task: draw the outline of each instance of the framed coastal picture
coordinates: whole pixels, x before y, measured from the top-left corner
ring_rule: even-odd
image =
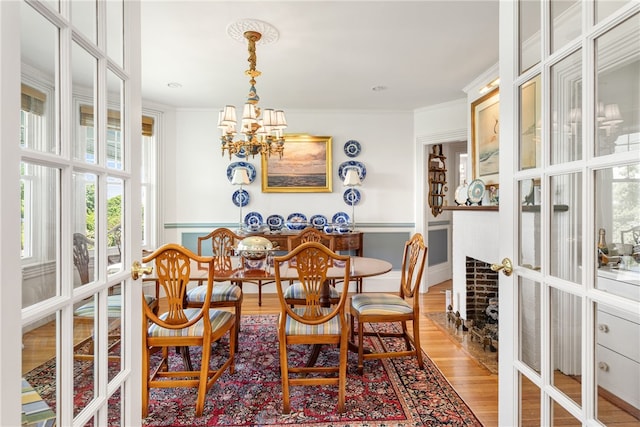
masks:
[[[295,134],[293,135],[285,135],[285,146],[282,158],[276,156],[262,157],[262,191],[266,193],[271,192],[332,192],[331,172],[332,158],[332,138],[328,136],[314,136],[303,134]]]
[[[487,185],[492,185],[497,186],[499,183],[499,90],[495,89],[475,101],[471,105],[472,152],[473,178],[482,180]]]

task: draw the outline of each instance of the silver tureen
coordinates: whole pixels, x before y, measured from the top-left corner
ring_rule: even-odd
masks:
[[[268,253],[274,250],[274,246],[272,242],[265,238],[260,236],[251,236],[245,238],[238,243],[237,248],[237,254],[247,259],[254,260],[260,260],[266,258]]]

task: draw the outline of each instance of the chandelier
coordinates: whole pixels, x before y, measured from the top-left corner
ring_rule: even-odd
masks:
[[[243,136],[235,140],[237,123],[236,108],[232,105],[226,105],[223,110],[219,112],[218,127],[221,131],[222,155],[227,151],[230,159],[233,154],[248,155],[254,157],[258,154],[265,156],[277,155],[282,158],[285,140],[282,132],[287,126],[284,110],[265,109],[261,111],[258,105],[260,99],[255,88],[256,78],[262,74],[256,68],[256,44],[262,37],[262,32],[251,30],[243,31],[243,36],[248,42],[248,50],[249,54],[248,61],[251,67],[244,73],[250,77],[250,86],[247,100],[244,105],[240,127],[240,132]],[[268,24],[260,22],[263,26]]]

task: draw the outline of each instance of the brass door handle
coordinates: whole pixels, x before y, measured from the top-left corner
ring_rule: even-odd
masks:
[[[513,266],[512,261],[508,258],[504,258],[501,265],[499,264],[492,264],[490,268],[491,268],[492,271],[496,271],[497,272],[501,270],[506,276],[510,276],[511,275],[513,270]]]
[[[134,280],[137,280],[140,276],[141,275],[146,274],[150,274],[154,271],[152,266],[142,266],[140,262],[141,261],[134,261],[132,265],[132,270],[131,275]]]

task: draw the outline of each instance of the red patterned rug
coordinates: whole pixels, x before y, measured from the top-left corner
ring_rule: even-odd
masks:
[[[277,315],[258,316],[242,316],[239,350],[236,354],[235,372],[232,376],[227,372],[215,383],[207,395],[203,417],[194,417],[196,389],[151,389],[149,415],[142,423],[146,426],[328,426],[336,427],[393,426],[482,426],[479,421],[429,358],[424,354],[425,369],[420,371],[414,358],[399,358],[365,361],[364,375],[357,374],[357,355],[350,352],[346,396],[346,411],[341,414],[336,412],[337,386],[291,387],[291,413],[283,416],[276,325]],[[47,370],[44,365],[27,374],[26,378],[51,406],[50,398],[54,396],[44,394],[38,389],[38,384],[47,384],[46,376],[52,371],[55,376],[55,366]],[[309,347],[299,346],[290,351],[290,360],[303,363],[308,357]],[[337,360],[338,352],[335,348],[325,347],[317,361],[319,365]],[[199,363],[200,352],[192,348],[191,357],[195,366]],[[172,355],[172,366],[182,367],[182,358]],[[216,353],[216,345],[228,346],[227,340],[214,345],[213,357]],[[378,348],[377,340],[371,340],[366,344]],[[211,362],[212,366],[218,366],[220,362],[214,358]],[[388,342],[387,347],[394,347],[394,342]]]

